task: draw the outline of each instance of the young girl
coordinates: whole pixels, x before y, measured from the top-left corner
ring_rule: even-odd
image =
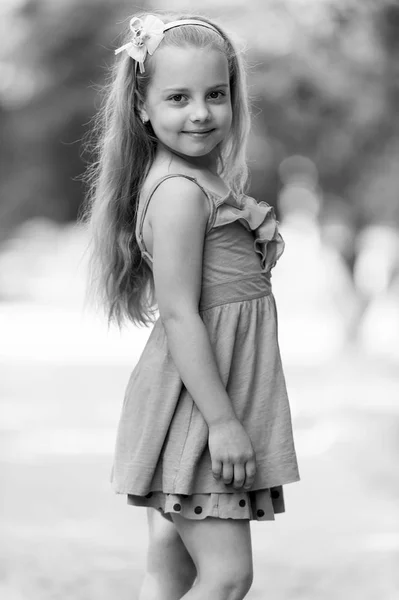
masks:
[[[148,568],[139,600],[237,600],[245,597],[252,582],[250,520],[269,521],[284,510],[283,485],[299,480],[288,399],[278,346],[276,306],[270,282],[271,271],[285,248],[272,207],[243,193],[247,178],[245,151],[250,122],[242,60],[225,31],[207,18],[189,15],[140,15],[131,20],[125,44],[116,50],[117,57],[106,100],[96,122],[96,133],[99,127],[98,160],[90,170],[89,219],[93,236],[92,283],[107,307],[109,319],[121,324],[125,318],[137,324],[149,324],[157,306],[159,314],[143,352],[128,381],[119,424],[111,479],[115,493],[126,494],[129,505],[147,507],[149,526]]]

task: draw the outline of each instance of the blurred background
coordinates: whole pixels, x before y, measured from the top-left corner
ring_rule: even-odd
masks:
[[[252,523],[255,577],[248,599],[389,600],[399,599],[399,482],[398,478],[399,412],[399,7],[396,0],[204,0],[198,4],[169,0],[168,9],[199,10],[219,20],[241,40],[248,62],[253,124],[250,146],[251,195],[275,206],[287,249],[273,273],[273,285],[279,311],[279,339],[291,401],[294,430],[302,482],[286,487],[286,512],[273,523]],[[99,104],[98,90],[117,49],[122,25],[137,9],[164,9],[163,2],[133,3],[121,0],[2,0],[0,7],[2,30],[0,50],[0,442],[1,505],[0,596],[9,600],[136,599],[143,573],[147,538],[145,510],[128,506],[124,496],[115,496],[109,483],[114,441],[125,385],[150,333],[148,328],[107,329],[102,317],[84,304],[87,235],[77,219],[84,192],[80,179],[89,158],[82,152],[82,139]]]

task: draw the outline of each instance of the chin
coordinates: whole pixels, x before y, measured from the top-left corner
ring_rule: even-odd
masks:
[[[178,144],[169,143],[165,140],[161,140],[164,147],[170,151],[171,153],[181,157],[181,158],[186,159],[204,158],[209,157],[216,151],[219,144],[215,144],[210,147],[202,146],[198,145],[197,147],[193,146],[187,147],[183,147]]]
[[[212,153],[214,149],[210,150],[206,150],[200,151],[202,150],[186,152],[182,152],[180,153],[184,156],[195,158],[193,157],[204,157],[208,156]]]
[[[199,145],[196,147],[192,147],[179,150],[178,149],[179,152],[188,156],[195,157],[207,156],[216,151],[218,144],[214,144],[216,145],[208,146],[204,145],[204,146]]]

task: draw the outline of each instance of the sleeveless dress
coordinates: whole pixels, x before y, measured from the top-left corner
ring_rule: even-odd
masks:
[[[204,240],[202,280],[199,313],[206,327],[220,375],[238,418],[251,439],[256,457],[256,477],[249,491],[240,491],[213,477],[208,443],[208,426],[182,381],[168,348],[167,337],[160,316],[156,321],[143,351],[128,381],[119,422],[110,480],[116,494],[126,494],[128,504],[153,507],[171,521],[170,513],[177,513],[189,519],[202,519],[209,517],[257,520],[274,520],[274,514],[285,512],[283,485],[300,480],[294,443],[289,402],[279,349],[277,311],[271,284],[271,271],[283,252],[285,245],[278,228],[273,207],[246,195],[236,197],[232,192],[223,197],[203,187],[195,178],[180,173],[161,177],[153,186],[138,211],[135,234],[144,259],[151,267],[152,259],[145,247],[142,231],[145,214],[152,196],[160,184],[169,177],[187,177],[201,188],[211,208]]]

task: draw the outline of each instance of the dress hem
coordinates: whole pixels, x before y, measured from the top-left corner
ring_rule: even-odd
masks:
[[[275,520],[275,514],[285,513],[285,507],[283,485],[251,492],[237,491],[230,493],[194,494],[190,495],[168,494],[161,492],[151,492],[145,496],[127,495],[127,504],[139,507],[154,508],[164,517],[172,521],[171,515],[174,513],[191,520],[202,520],[208,517],[223,519],[270,521]]]

